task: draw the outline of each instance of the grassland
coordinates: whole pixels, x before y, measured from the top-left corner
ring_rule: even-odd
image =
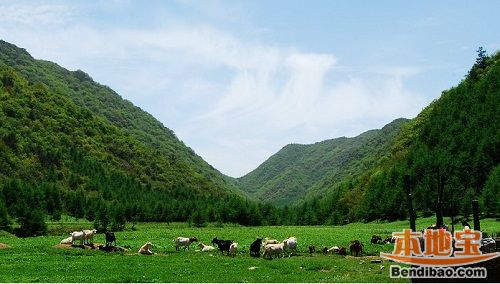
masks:
[[[316,226],[247,227],[227,225],[223,227],[210,226],[203,228],[189,227],[185,224],[141,223],[135,225],[136,231],[128,230],[116,233],[118,245],[131,247],[130,252],[108,253],[95,250],[72,249],[55,247],[68,233],[59,233],[49,236],[21,239],[0,231],[0,242],[12,247],[0,250],[0,282],[7,282],[393,282],[388,273],[389,262],[370,263],[370,256],[377,256],[380,251],[392,251],[392,245],[375,245],[368,243],[371,235],[389,236],[391,232],[409,227],[407,221],[389,223],[356,223],[336,227]],[[256,238],[266,236],[281,239],[291,236],[297,236],[299,243],[299,255],[290,258],[267,260],[260,258],[253,258],[248,255],[248,247]],[[176,252],[172,240],[178,236],[195,236],[202,242],[209,243],[214,236],[239,242],[241,249],[235,258],[223,256],[219,253],[209,253],[195,252],[194,246],[190,251]],[[353,239],[360,239],[364,245],[363,257],[344,257],[336,255],[325,256],[319,253],[311,255],[307,252],[308,245],[313,244],[318,248],[335,245],[346,246]],[[79,228],[90,228],[92,224],[83,222],[50,223],[51,232],[61,232]],[[491,233],[500,231],[500,222],[490,219],[484,219],[481,224],[483,230]],[[155,256],[136,255],[137,249],[147,241],[153,241]],[[433,218],[419,219],[417,226],[422,229],[433,222]],[[95,238],[95,243],[104,243],[104,237],[101,233]]]

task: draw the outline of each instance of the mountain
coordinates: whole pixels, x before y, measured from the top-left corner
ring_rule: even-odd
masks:
[[[407,119],[397,119],[378,130],[371,130],[352,138],[343,137],[324,141],[309,145],[291,144],[286,146],[268,159],[253,171],[238,179],[238,184],[242,190],[262,201],[269,201],[277,205],[289,205],[304,198],[321,194],[327,189],[342,181],[356,178],[371,167],[390,150],[396,136]]]
[[[0,63],[13,69],[21,76],[26,79],[28,84],[43,83],[50,90],[55,93],[62,94],[70,99],[78,106],[84,107],[100,118],[123,131],[145,146],[155,150],[157,154],[183,165],[193,171],[195,178],[209,180],[220,188],[225,187],[235,190],[222,174],[207,163],[191,149],[178,139],[172,131],[164,126],[152,116],[130,102],[121,98],[118,94],[109,88],[93,81],[89,75],[80,70],[74,71],[69,71],[50,61],[36,60],[24,50],[4,41],[0,41]],[[154,181],[154,175],[141,175],[142,182]]]
[[[439,184],[443,183],[443,211],[445,216],[471,216],[471,201],[477,198],[480,202],[480,208],[482,216],[499,216],[500,212],[500,52],[488,57],[480,51],[477,60],[463,81],[457,86],[442,92],[441,96],[424,109],[417,117],[406,123],[396,137],[390,151],[357,179],[347,180],[330,188],[322,195],[307,199],[289,210],[302,212],[303,218],[294,220],[299,223],[342,223],[360,220],[369,221],[379,219],[392,220],[406,218],[407,214],[406,197],[402,188],[403,175],[410,175],[414,207],[421,216],[432,215],[436,207]]]
[[[125,100],[109,88],[93,81],[90,76],[82,71],[69,71],[51,62],[35,59],[25,50],[0,40],[0,210],[5,205],[11,218],[18,217],[32,205],[56,217],[62,213],[93,220],[100,217],[106,225],[110,217],[123,215],[127,220],[174,221],[196,220],[200,222],[209,221],[251,222],[247,213],[259,211],[258,205],[249,199],[235,186],[233,181],[212,167],[176,137],[174,133],[149,114]]]

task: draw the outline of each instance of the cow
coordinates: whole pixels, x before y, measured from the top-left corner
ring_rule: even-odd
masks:
[[[284,251],[284,243],[280,243],[278,244],[269,244],[265,246],[264,251],[263,257],[268,259],[272,259],[274,255],[275,256],[279,257],[279,256],[283,255]]]
[[[96,228],[91,230],[83,230],[83,231],[85,234],[84,239],[87,243],[88,244],[93,244],[93,240],[94,236],[97,232]]]
[[[71,244],[74,245],[74,243],[76,240],[80,240],[80,245],[84,245],[85,236],[85,232],[83,231],[75,231],[71,233]]]
[[[116,237],[114,233],[115,232],[110,232],[109,231],[105,232],[106,247],[112,246],[113,243],[113,241],[116,247]]]
[[[72,244],[72,238],[71,236],[67,238],[66,238],[62,240],[61,240],[60,244]]]
[[[140,254],[151,255],[155,254],[151,251],[152,245],[152,243],[150,242],[148,242],[142,246],[139,250],[138,253]]]
[[[340,255],[345,256],[347,255],[347,251],[345,247],[340,247],[338,253]]]
[[[390,237],[385,238],[383,242],[386,244],[394,243],[395,242],[395,238],[394,238],[390,236]]]
[[[382,242],[382,238],[381,237],[377,235],[373,235],[371,238],[371,243],[374,244],[378,244]]]
[[[263,249],[266,245],[271,244],[278,244],[279,242],[278,240],[274,239],[265,238],[262,245]]]
[[[350,254],[352,255],[354,253],[356,257],[357,256],[362,252],[363,246],[360,241],[356,240],[351,241],[351,242],[349,246]]]
[[[480,240],[481,245],[480,250],[484,253],[491,253],[495,252],[496,248],[496,241],[492,238],[484,238]]]
[[[250,246],[250,256],[255,257],[260,257],[260,250],[262,243],[263,238],[257,238]]]
[[[177,237],[174,241],[175,241],[176,251],[180,250],[179,249],[179,247],[183,246],[184,248],[184,250],[189,250],[190,245],[194,242],[198,242],[197,238],[193,237],[194,238]]]
[[[327,250],[327,253],[331,253],[329,252],[333,253],[331,254],[339,252],[339,247],[337,246],[333,246]]]
[[[291,253],[296,253],[297,245],[297,240],[295,237],[291,237],[289,238],[284,240],[283,242],[284,246],[284,250],[288,252],[289,253],[289,257],[293,254]]]
[[[227,253],[233,257],[236,255],[238,247],[238,243],[234,242],[230,245],[229,249],[229,253]]]
[[[215,247],[203,244],[204,243],[199,243],[198,246],[199,247],[201,251],[206,252],[212,251],[215,250]]]
[[[220,240],[216,237],[212,240],[212,244],[217,245],[217,246],[223,255],[225,250],[229,256],[229,249],[233,241],[229,240]]]
[[[309,245],[308,250],[309,248],[309,253],[311,254],[315,253],[316,249],[314,245]]]
[[[325,255],[329,254],[328,253],[328,247],[324,247],[322,250],[322,253]]]

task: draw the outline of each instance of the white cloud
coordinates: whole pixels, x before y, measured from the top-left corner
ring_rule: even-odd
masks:
[[[72,15],[72,9],[65,5],[43,4],[39,4],[35,5],[31,4],[13,4],[9,5],[0,5],[0,22],[6,23],[17,24],[37,25],[54,24],[61,24],[67,21]]]
[[[420,68],[408,67],[369,67],[363,75],[358,74],[342,81],[337,81],[338,72],[345,72],[336,67],[336,57],[331,54],[309,52],[240,38],[230,33],[205,25],[176,24],[154,29],[103,28],[97,29],[80,22],[48,29],[38,28],[35,19],[48,23],[57,23],[69,18],[70,8],[40,6],[31,10],[24,5],[12,5],[0,14],[7,17],[0,21],[20,22],[27,26],[14,29],[0,28],[0,36],[24,47],[36,57],[51,60],[71,69],[83,69],[95,79],[116,89],[120,94],[154,115],[209,162],[226,174],[239,176],[253,169],[265,159],[286,144],[294,142],[309,143],[345,135],[353,135],[384,124],[400,116],[412,117],[426,104],[419,95],[405,89],[404,78],[418,74]]]

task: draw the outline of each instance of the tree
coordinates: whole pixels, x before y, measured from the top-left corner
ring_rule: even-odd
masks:
[[[96,217],[94,221],[94,226],[98,231],[103,232],[107,230],[110,222],[109,212],[107,204],[101,199],[98,206]]]
[[[477,51],[478,56],[477,54],[476,62],[473,66],[469,72],[469,78],[473,79],[474,80],[478,78],[478,77],[482,72],[486,66],[488,57],[485,50],[484,51],[483,47],[479,47]]]
[[[112,204],[113,212],[111,220],[111,229],[114,231],[123,231],[126,223],[125,208],[123,205],[116,203]]]
[[[43,210],[39,208],[31,208],[25,204],[19,207],[21,211],[19,213],[17,220],[21,227],[16,230],[16,235],[21,237],[40,236],[47,234],[47,226],[45,222],[45,214]]]
[[[10,230],[10,222],[7,209],[7,206],[6,206],[4,201],[0,199],[0,230]]]
[[[486,63],[486,60],[488,57],[485,50],[480,46],[477,51],[478,56],[476,59],[476,65],[481,68],[484,68]]]
[[[496,166],[492,171],[488,178],[487,182],[486,182],[481,194],[481,199],[485,212],[487,216],[499,216],[500,212],[500,166]]]
[[[196,209],[198,210],[195,210],[190,219],[191,219],[192,225],[193,223],[195,227],[204,227],[206,226],[206,222],[207,220],[205,210],[200,209]]]

